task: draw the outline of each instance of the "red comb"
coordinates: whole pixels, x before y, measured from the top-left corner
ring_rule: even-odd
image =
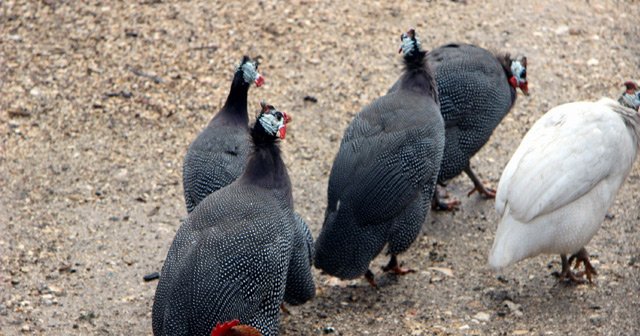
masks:
[[[227,322],[221,323],[217,323],[215,327],[212,331],[211,336],[223,336],[232,328],[236,326],[241,322],[238,319]]]

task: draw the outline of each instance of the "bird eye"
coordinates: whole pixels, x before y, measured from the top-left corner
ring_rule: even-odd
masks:
[[[521,72],[520,76],[522,79],[526,79],[526,69],[523,69]]]
[[[280,112],[276,112],[276,114],[275,115],[278,121],[282,120],[283,116],[284,115]]]

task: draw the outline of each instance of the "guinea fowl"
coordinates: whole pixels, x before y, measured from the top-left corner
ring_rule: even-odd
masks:
[[[476,191],[488,198],[495,198],[495,191],[485,187],[470,167],[470,160],[487,142],[495,129],[514,104],[517,96],[516,88],[520,88],[524,94],[528,96],[528,83],[526,77],[527,58],[512,59],[509,55],[497,55],[477,46],[468,44],[447,44],[429,52],[427,58],[429,65],[432,69],[437,83],[442,115],[445,123],[446,135],[444,154],[438,180],[441,185],[464,171],[475,184],[469,195]],[[448,202],[441,201],[437,191],[434,194],[434,209],[443,210],[450,210],[460,203],[456,200]]]
[[[215,323],[238,320],[268,336],[277,334],[281,302],[300,304],[309,300],[316,294],[310,268],[313,242],[305,223],[294,214],[290,180],[276,140],[285,136],[288,115],[263,102],[263,109],[251,131],[252,148],[245,171],[237,180],[207,197],[189,215],[178,231],[167,256],[156,292],[152,318],[154,335],[208,335]]]
[[[560,105],[552,109],[537,121],[525,136],[504,170],[498,186],[496,201],[496,211],[502,216],[489,257],[489,264],[495,269],[500,270],[521,260],[541,254],[561,254],[562,270],[559,276],[572,282],[582,282],[584,274],[590,282],[596,273],[589,260],[589,256],[584,248],[600,227],[607,210],[613,203],[617,192],[632,168],[640,141],[640,115],[636,111],[639,104],[628,108],[611,99],[603,98],[595,102],[577,102]],[[584,263],[586,271],[575,274],[569,269],[574,258],[578,269],[580,263]]]
[[[264,83],[264,79],[257,71],[258,64],[247,56],[244,56],[234,75],[228,97],[223,107],[212,119],[207,126],[190,145],[184,160],[183,171],[183,183],[186,206],[188,212],[193,211],[197,204],[210,194],[229,184],[239,177],[245,166],[247,157],[250,151],[247,103],[248,90],[253,82],[259,87]]]
[[[369,264],[388,243],[389,264],[382,269],[402,275],[412,270],[401,269],[396,256],[410,247],[419,233],[428,211],[442,157],[444,142],[444,128],[439,109],[436,85],[425,59],[425,54],[415,36],[415,31],[411,29],[401,36],[405,70],[392,90],[362,109],[346,129],[329,177],[328,194],[328,203],[322,230],[316,242],[315,266],[329,274],[344,279],[352,279],[363,275],[375,287],[374,275],[369,269]]]

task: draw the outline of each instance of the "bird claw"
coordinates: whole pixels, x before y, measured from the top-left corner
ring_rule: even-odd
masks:
[[[459,200],[455,199],[446,202],[438,199],[434,204],[433,203],[432,209],[438,211],[453,211],[458,210],[461,203]]]
[[[481,185],[482,186],[475,186],[472,190],[468,192],[467,196],[470,197],[473,193],[477,192],[483,196],[488,199],[491,199],[495,198],[496,194],[495,190],[491,188],[487,188]]]
[[[383,271],[391,273],[398,275],[405,275],[411,273],[415,273],[416,271],[415,270],[406,268],[406,269],[401,267],[401,263],[398,263],[397,259],[398,258],[394,255],[393,254],[388,264],[382,268]]]
[[[591,265],[588,254],[584,248],[583,248],[567,260],[565,255],[562,255],[562,272],[558,273],[554,271],[554,275],[558,277],[560,282],[566,281],[572,284],[583,284],[588,282],[593,285],[593,276],[597,274],[595,268]],[[575,273],[571,271],[571,265],[575,258],[574,270],[577,270],[581,264],[584,264],[584,271],[577,272]],[[587,280],[583,279],[586,275]]]
[[[393,267],[382,267],[382,270],[386,272],[392,273],[398,275],[405,275],[410,273],[414,273],[417,272],[413,269],[407,268],[403,268],[397,265]]]
[[[370,270],[367,270],[364,276],[367,281],[371,286],[372,287],[377,289],[378,287],[377,282],[376,284],[375,278],[373,274]]]

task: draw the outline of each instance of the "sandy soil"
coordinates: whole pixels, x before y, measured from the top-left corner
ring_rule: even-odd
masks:
[[[263,56],[261,70],[268,84],[250,92],[250,111],[256,111],[263,97],[295,117],[283,147],[293,184],[296,206],[317,236],[324,211],[328,173],[345,127],[362,106],[384,93],[399,75],[398,34],[414,25],[427,49],[452,41],[471,42],[491,49],[528,55],[531,97],[521,97],[483,150],[471,161],[483,179],[496,186],[502,169],[527,129],[548,109],[563,102],[620,95],[623,80],[638,79],[640,67],[640,7],[637,1],[466,1],[400,1],[376,3],[369,1],[201,1],[0,1],[0,291],[0,334],[95,335],[150,335],[151,308],[156,282],[143,283],[142,275],[159,269],[185,211],[181,182],[182,160],[187,147],[225,100],[233,70],[243,54]],[[491,201],[465,196],[472,183],[459,176],[450,183],[449,192],[462,200],[462,209],[454,214],[432,214],[424,225],[424,233],[401,259],[419,272],[399,279],[381,275],[379,291],[362,281],[339,282],[316,272],[317,298],[282,318],[281,335],[490,335],[630,335],[640,333],[640,210],[638,205],[640,170],[635,167],[612,207],[613,220],[608,220],[587,247],[600,274],[594,286],[565,287],[549,274],[560,267],[558,256],[542,256],[524,261],[500,278],[486,267],[486,259],[498,220]],[[317,104],[303,101],[307,94],[317,98]],[[387,261],[381,257],[373,262],[376,269]]]

